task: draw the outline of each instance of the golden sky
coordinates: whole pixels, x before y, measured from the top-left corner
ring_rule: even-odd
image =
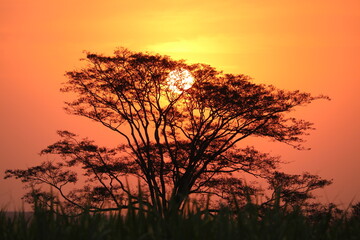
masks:
[[[282,156],[284,161],[292,162],[283,168],[292,173],[307,171],[334,180],[334,184],[318,193],[323,201],[341,203],[346,206],[351,200],[360,201],[360,139],[360,101],[358,93],[360,89],[360,1],[356,0],[246,0],[151,0],[106,0],[102,1],[88,0],[0,0],[0,130],[1,134],[0,155],[0,175],[1,179],[5,169],[29,167],[43,160],[36,154],[42,149],[57,140],[56,129],[66,129],[96,139],[102,144],[116,145],[118,138],[85,119],[67,115],[62,109],[66,96],[58,91],[65,79],[64,72],[80,65],[79,59],[84,56],[83,50],[111,54],[116,47],[124,46],[132,50],[147,51],[164,54],[194,62],[206,63],[230,73],[242,73],[252,76],[255,82],[275,85],[280,88],[329,95],[333,101],[319,101],[297,111],[295,115],[314,122],[317,129],[307,139],[307,145],[313,150],[299,152],[287,146],[270,143],[261,145],[262,149]],[[0,180],[0,206],[7,204],[11,207],[18,206],[22,185],[16,180]]]

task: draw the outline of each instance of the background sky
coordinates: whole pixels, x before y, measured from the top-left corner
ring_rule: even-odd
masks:
[[[309,92],[315,95],[324,94],[331,97],[332,101],[319,100],[306,107],[298,108],[294,115],[314,122],[317,129],[308,136],[306,146],[313,150],[307,151],[297,151],[286,145],[254,142],[257,147],[276,155],[281,155],[283,160],[289,162],[282,170],[292,173],[307,171],[335,181],[333,185],[317,192],[321,201],[338,203],[345,207],[352,201],[360,201],[360,129],[359,125],[360,113],[360,0],[278,0],[151,0],[107,0],[103,1],[87,0],[0,0],[0,178],[0,207],[17,208],[21,206],[20,197],[24,191],[19,180],[3,180],[5,169],[26,168],[45,160],[38,155],[39,151],[57,140],[56,130],[65,129],[96,140],[100,144],[115,146],[121,139],[87,119],[68,115],[62,110],[63,102],[69,97],[59,91],[62,82],[66,81],[64,73],[79,66],[84,50],[100,53],[111,54],[116,48],[121,46],[137,51],[147,51],[169,55],[177,59],[187,59],[189,63],[201,62],[209,64],[229,73],[242,73],[250,76],[258,83],[271,84],[283,89]]]

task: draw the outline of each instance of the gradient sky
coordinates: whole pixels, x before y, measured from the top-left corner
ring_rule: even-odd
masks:
[[[360,111],[360,0],[306,0],[302,1],[290,0],[197,0],[151,0],[107,0],[103,1],[87,0],[0,0],[0,142],[0,206],[20,207],[20,197],[23,192],[21,183],[16,180],[3,180],[4,170],[9,169],[30,167],[44,160],[37,155],[40,150],[57,140],[56,129],[66,129],[96,140],[100,144],[117,145],[120,138],[87,119],[68,115],[62,110],[63,102],[68,97],[58,91],[65,79],[64,72],[78,67],[84,50],[100,53],[111,54],[116,47],[124,46],[132,50],[147,51],[164,54],[194,62],[207,63],[225,72],[249,74],[258,83],[272,84],[280,88],[329,95],[333,101],[320,100],[308,106],[297,109],[294,115],[314,122],[317,129],[308,136],[306,146],[313,149],[309,151],[297,151],[286,145],[265,142],[258,147],[275,155],[281,155],[284,161],[291,162],[282,168],[292,174],[307,171],[335,181],[333,185],[317,192],[321,201],[338,203],[345,207],[352,201],[360,201],[360,129],[359,125]]]

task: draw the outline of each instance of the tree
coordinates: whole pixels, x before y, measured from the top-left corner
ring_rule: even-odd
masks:
[[[303,136],[313,127],[310,122],[285,116],[297,106],[308,104],[314,100],[327,97],[321,96],[314,97],[307,93],[280,90],[272,86],[252,83],[248,76],[242,75],[225,74],[208,65],[202,64],[186,64],[183,60],[177,61],[165,56],[133,52],[121,48],[112,56],[87,53],[86,60],[89,64],[83,69],[67,72],[68,81],[61,91],[78,94],[74,101],[66,103],[66,109],[68,113],[85,117],[99,123],[122,136],[125,142],[116,148],[99,147],[87,139],[79,140],[75,134],[65,131],[58,131],[62,139],[43,150],[41,154],[56,154],[62,156],[59,163],[47,162],[35,167],[24,170],[6,170],[6,177],[16,177],[34,187],[41,183],[46,183],[59,191],[61,196],[72,206],[81,210],[88,204],[90,209],[95,211],[122,208],[139,202],[154,209],[163,216],[178,210],[190,195],[213,194],[225,199],[230,199],[231,195],[244,196],[249,190],[253,192],[257,189],[247,185],[244,180],[233,174],[240,172],[263,178],[271,176],[280,162],[279,158],[262,153],[250,147],[240,145],[241,141],[251,136],[264,137],[302,149]],[[77,182],[77,173],[70,168],[81,166],[90,184],[81,189],[74,190],[68,193],[63,190],[65,185]],[[185,70],[190,72],[195,81],[188,90],[179,80],[173,87],[169,85],[169,72],[176,73],[180,79]],[[127,185],[126,178],[139,177],[139,186],[136,191]]]
[[[318,176],[306,172],[301,175],[294,174],[294,175],[276,171],[274,171],[271,175],[266,178],[269,184],[269,189],[273,191],[271,197],[265,202],[261,205],[274,205],[278,207],[282,206],[283,207],[306,207],[310,205],[307,201],[314,198],[311,192],[316,189],[322,188],[331,184],[333,182],[330,180],[322,179]]]

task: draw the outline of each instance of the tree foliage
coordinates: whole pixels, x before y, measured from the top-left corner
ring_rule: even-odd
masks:
[[[125,142],[114,148],[100,147],[88,139],[80,139],[74,134],[67,131],[58,131],[62,139],[43,150],[41,154],[55,154],[61,157],[58,163],[49,162],[26,170],[7,170],[6,177],[16,177],[33,186],[43,183],[50,185],[59,191],[61,196],[72,206],[78,209],[84,209],[87,204],[93,210],[103,210],[123,207],[141,202],[163,215],[169,212],[177,211],[190,195],[212,194],[228,200],[235,196],[244,198],[246,194],[256,192],[256,188],[249,185],[240,177],[239,173],[248,174],[269,180],[272,187],[280,182],[285,192],[291,184],[307,185],[309,190],[326,185],[321,178],[292,176],[288,179],[276,173],[280,160],[241,143],[247,137],[263,137],[290,145],[298,149],[302,149],[303,138],[313,126],[307,121],[290,117],[288,113],[298,106],[305,105],[325,96],[315,96],[297,91],[284,91],[271,86],[253,83],[249,77],[244,75],[225,74],[208,65],[202,64],[187,64],[183,61],[177,61],[165,56],[134,52],[124,49],[119,49],[111,56],[88,53],[85,59],[89,65],[81,69],[67,72],[68,79],[61,91],[76,94],[74,101],[65,103],[67,113],[85,117],[99,123],[122,136]],[[186,69],[191,73],[195,80],[191,88],[184,90],[179,83],[180,92],[170,91],[168,77],[170,72],[179,69]],[[81,167],[88,183],[85,187],[68,192],[63,190],[64,186],[77,181],[77,172],[70,169]],[[130,188],[126,180],[134,176],[139,179],[138,188]],[[285,195],[290,201],[300,196]]]

